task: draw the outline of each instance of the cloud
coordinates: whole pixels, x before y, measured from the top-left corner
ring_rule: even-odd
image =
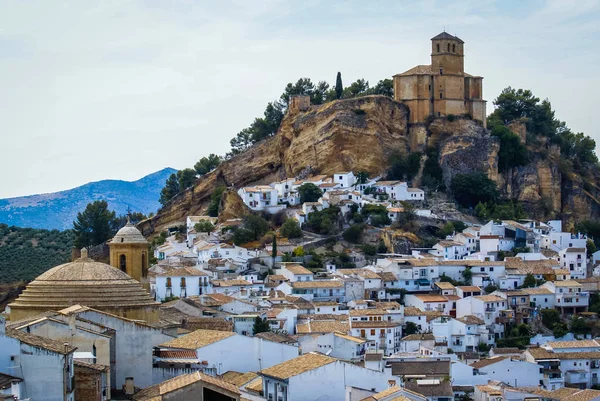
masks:
[[[0,175],[0,197],[54,191],[105,178],[135,179],[166,166],[181,168],[192,166],[197,159],[212,152],[225,153],[233,136],[263,112],[266,103],[279,97],[286,83],[304,76],[333,83],[339,70],[346,84],[363,77],[372,83],[430,60],[430,38],[445,27],[466,41],[466,70],[484,76],[484,94],[489,102],[507,85],[530,88],[541,98],[550,98],[559,116],[575,129],[596,136],[595,125],[589,117],[600,85],[595,70],[600,60],[595,48],[598,38],[598,2],[583,0],[566,5],[561,1],[423,1],[419,2],[307,1],[301,2],[270,0],[261,2],[235,1],[211,2],[182,1],[162,2],[149,0],[124,2],[5,2],[0,19],[0,105],[4,117],[0,119],[5,163],[12,168]]]

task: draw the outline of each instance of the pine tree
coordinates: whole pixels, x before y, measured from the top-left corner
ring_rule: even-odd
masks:
[[[93,246],[100,244],[112,237],[113,233],[111,229],[111,221],[115,219],[115,212],[108,209],[108,203],[105,200],[92,202],[88,204],[83,212],[78,213],[76,219],[73,223],[73,230],[75,234],[74,246],[78,248]]]
[[[265,317],[265,319],[260,318],[260,316],[256,316],[253,327],[254,336],[255,335],[262,332],[269,332],[270,330],[270,326],[268,321]]]
[[[273,237],[272,250],[272,257],[274,260],[277,256],[277,242],[275,234]]]
[[[161,191],[161,193],[159,201],[163,206],[167,204],[170,200],[180,192],[179,180],[176,174],[171,174],[166,181],[165,186]]]
[[[341,72],[338,72],[337,75],[336,79],[336,83],[335,88],[336,98],[339,99],[342,97],[343,91],[343,85],[342,81]]]

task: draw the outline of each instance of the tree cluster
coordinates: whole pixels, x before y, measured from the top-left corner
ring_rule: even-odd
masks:
[[[309,78],[300,78],[295,83],[291,82],[286,85],[282,94],[277,100],[268,103],[262,117],[256,118],[249,127],[243,129],[230,141],[231,149],[227,156],[230,157],[240,153],[252,145],[276,134],[284,115],[288,108],[291,97],[295,95],[308,95],[312,104],[316,105],[339,99],[344,99],[375,94],[393,97],[393,81],[389,79],[380,80],[374,87],[369,87],[369,82],[363,79],[359,79],[344,88],[340,71],[336,77],[336,83],[333,88],[325,81],[314,82]]]
[[[506,87],[494,101],[496,108],[488,118],[488,127],[493,131],[495,127],[502,126],[515,120],[521,120],[525,122],[528,133],[534,136],[538,135],[549,138],[551,142],[560,146],[563,161],[570,165],[578,172],[584,172],[585,166],[596,165],[598,161],[595,151],[596,142],[585,134],[572,132],[566,123],[557,119],[548,99],[542,101],[529,90]],[[504,153],[511,159],[508,150]],[[515,144],[504,144],[510,148]],[[528,138],[528,143],[533,139]]]
[[[32,280],[50,268],[70,261],[74,237],[73,230],[62,231],[15,227],[0,223],[0,283],[8,283]]]
[[[458,174],[452,179],[450,187],[457,202],[463,207],[472,208],[481,203],[495,203],[499,195],[496,183],[489,179],[485,173],[479,173],[463,174]]]
[[[132,224],[136,224],[147,218],[143,213],[129,211],[126,215],[117,216],[115,212],[109,209],[107,202],[103,200],[89,203],[83,211],[78,213],[74,222],[73,221],[74,247],[79,248],[93,246],[104,243],[115,235],[117,231],[123,227],[129,220]]]

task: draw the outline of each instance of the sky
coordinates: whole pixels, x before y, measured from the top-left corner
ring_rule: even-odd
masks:
[[[417,65],[430,63],[430,38],[445,30],[465,40],[465,71],[484,77],[484,97],[488,102],[488,113],[493,110],[492,100],[507,86],[531,89],[537,97],[550,99],[559,119],[565,121],[574,131],[587,133],[600,143],[596,120],[600,57],[600,0],[505,0],[333,1],[329,0],[147,1],[44,1],[0,0],[0,153],[3,168],[0,173],[0,198],[58,191],[104,179],[134,180],[168,166],[179,169],[193,166],[198,159],[211,153],[226,154],[230,139],[262,114],[267,103],[278,98],[287,83],[305,77],[334,84],[339,70],[345,85],[363,77],[372,84]]]

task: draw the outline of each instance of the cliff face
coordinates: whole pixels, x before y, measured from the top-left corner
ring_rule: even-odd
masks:
[[[139,224],[144,235],[151,235],[168,227],[183,224],[187,215],[204,214],[212,191],[219,185],[230,188],[220,207],[233,217],[247,213],[240,200],[231,192],[243,186],[268,183],[303,173],[331,175],[337,171],[367,171],[372,177],[386,172],[388,155],[396,149],[422,151],[429,147],[438,147],[444,182],[448,188],[454,175],[483,171],[496,182],[502,195],[522,202],[531,215],[539,218],[562,217],[568,221],[600,217],[600,172],[585,184],[579,176],[563,176],[557,167],[560,157],[555,148],[545,151],[538,145],[532,152],[530,164],[498,174],[499,141],[477,122],[457,117],[451,121],[445,117],[433,119],[429,124],[408,125],[409,112],[408,107],[381,95],[336,101],[312,107],[305,111],[288,113],[282,122],[277,135],[259,143],[220,165],[217,169],[198,180],[194,186],[176,197],[154,217]],[[525,132],[519,132],[520,137],[525,137]]]
[[[387,158],[391,151],[399,148],[408,149],[410,145],[408,130],[408,107],[383,96],[371,96],[338,101],[318,106],[312,106],[308,111],[286,115],[276,135],[253,146],[244,152],[223,163],[214,171],[200,178],[193,187],[178,195],[154,217],[139,224],[142,233],[148,236],[167,227],[183,224],[186,215],[203,214],[213,189],[220,185],[238,187],[254,184],[266,184],[286,177],[292,177],[309,170],[313,174],[332,174],[337,171],[367,171],[373,176],[385,172]]]
[[[444,118],[435,119],[429,126],[429,133],[428,146],[439,146],[439,163],[443,170],[443,177],[445,185],[449,187],[453,177],[458,174],[464,174],[476,171],[483,171],[495,182],[498,178],[498,160],[499,142],[481,125],[473,120],[458,118],[453,121],[449,121]]]

